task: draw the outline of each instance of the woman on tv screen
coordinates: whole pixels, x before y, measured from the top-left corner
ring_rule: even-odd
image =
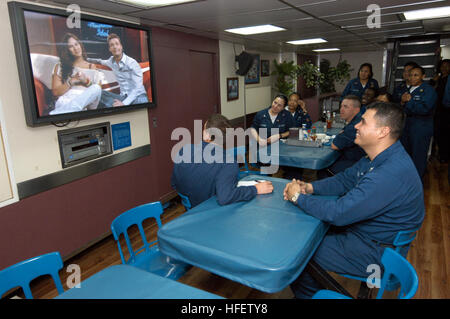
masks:
[[[66,33],[63,38],[59,52],[60,63],[56,64],[54,70],[52,80],[52,92],[57,98],[54,109],[49,112],[50,115],[64,113],[81,111],[85,109],[96,109],[99,103],[101,95],[101,73],[97,71],[95,65],[86,61],[87,57],[84,47],[76,35],[70,33]]]

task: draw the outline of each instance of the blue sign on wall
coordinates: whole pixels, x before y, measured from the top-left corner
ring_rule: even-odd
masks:
[[[112,136],[113,144],[113,149],[116,150],[131,146],[131,139],[130,122],[123,122],[125,123],[120,123],[111,125]]]

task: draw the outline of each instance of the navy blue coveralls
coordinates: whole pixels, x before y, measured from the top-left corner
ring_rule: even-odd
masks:
[[[304,112],[299,106],[293,114],[289,111],[288,110],[289,113],[292,117],[294,122],[293,123],[293,127],[302,127],[303,124],[306,124],[306,128],[309,129],[312,127],[312,122],[309,114]]]
[[[189,144],[185,145],[180,151],[176,160],[184,159],[183,154],[190,151],[190,156],[186,156],[187,162],[174,163],[174,166],[171,181],[171,185],[180,193],[188,197],[192,206],[193,207],[215,195],[219,204],[224,205],[239,201],[251,200],[257,193],[256,186],[241,187],[237,187],[238,180],[239,166],[238,162],[227,160],[225,152],[221,147],[213,144],[202,141],[202,144],[197,144],[193,145]],[[218,162],[208,163],[202,154],[211,154],[215,155],[220,147],[224,158]],[[205,149],[209,144],[209,148],[205,151]],[[198,163],[195,163],[196,159]]]
[[[431,139],[433,135],[433,112],[436,106],[437,95],[433,87],[426,83],[423,83],[411,93],[412,98],[404,105],[404,109],[407,116],[404,130],[402,135],[401,142],[411,157],[416,167],[420,177],[422,178],[425,172],[427,164],[427,156]]]
[[[405,81],[402,81],[399,85],[394,88],[394,93],[393,91],[392,99],[394,103],[399,103],[401,102],[401,98],[403,94],[409,91],[409,85],[408,87]]]
[[[255,116],[253,120],[252,127],[257,131],[261,138],[267,138],[274,134],[272,131],[273,128],[279,128],[279,135],[287,131],[292,127],[294,127],[294,122],[292,116],[289,111],[284,109],[278,113],[274,123],[272,123],[269,113],[270,107],[269,108],[259,111]],[[259,129],[267,128],[267,136],[265,137]]]
[[[365,87],[363,87],[360,81],[359,77],[358,77],[349,81],[344,90],[341,96],[341,101],[343,100],[345,96],[350,95],[355,95],[359,97],[361,99],[364,92],[367,88],[373,88],[378,89],[379,87],[377,80],[373,79],[369,79]]]
[[[362,112],[358,112],[354,117],[344,128],[342,132],[340,133],[334,138],[333,143],[336,147],[338,147],[341,154],[337,160],[329,169],[334,175],[346,169],[354,164],[362,158],[365,154],[364,150],[354,143],[356,136],[356,132],[355,125],[361,121]]]
[[[424,217],[425,210],[422,184],[413,163],[401,144],[397,141],[375,157],[372,161],[367,157],[362,158],[358,163],[339,174],[329,178],[312,182],[314,194],[340,196],[336,201],[308,195],[300,195],[297,204],[304,212],[336,227],[330,229],[316,251],[312,259],[325,270],[343,274],[348,274],[365,278],[371,274],[366,272],[368,264],[376,264],[382,267],[381,258],[385,248],[384,244],[392,244],[395,237],[399,231],[413,230],[422,224]],[[317,290],[323,289],[308,272],[304,271],[290,286],[298,299],[311,297]],[[408,250],[403,250],[402,255],[406,256]]]

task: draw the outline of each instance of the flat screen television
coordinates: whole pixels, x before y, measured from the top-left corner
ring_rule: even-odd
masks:
[[[72,11],[57,9],[17,2],[10,2],[8,4],[27,125],[32,126],[61,123],[114,113],[156,106],[156,99],[152,59],[151,34],[150,29],[130,23],[83,14],[77,20]]]

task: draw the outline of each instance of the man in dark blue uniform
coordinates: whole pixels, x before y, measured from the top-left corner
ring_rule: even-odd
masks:
[[[340,117],[347,123],[342,132],[335,137],[330,147],[335,150],[340,151],[341,155],[333,165],[328,170],[334,175],[342,171],[356,163],[359,159],[365,155],[364,151],[357,145],[354,142],[356,135],[355,125],[360,122],[362,115],[360,111],[361,105],[359,98],[356,96],[350,95],[345,97],[341,103],[340,112]]]
[[[412,68],[418,66],[418,64],[412,61],[408,61],[404,66],[403,72],[402,77],[403,75],[403,80],[399,85],[395,87],[392,98],[393,98],[393,102],[398,103],[400,103],[402,95],[408,91],[410,86],[409,80],[410,72]]]
[[[245,186],[237,187],[238,180],[239,166],[237,161],[228,158],[223,146],[225,139],[226,128],[233,128],[228,120],[223,116],[218,114],[213,114],[207,121],[204,126],[203,137],[202,143],[193,145],[188,144],[183,147],[174,161],[175,163],[171,180],[171,185],[180,193],[188,197],[192,207],[197,205],[215,195],[219,204],[224,205],[239,201],[251,200],[258,194],[265,194],[273,192],[273,186],[271,182],[263,182],[259,183],[254,186]],[[222,134],[221,138],[215,138],[214,134],[218,132],[219,129]],[[209,133],[215,128],[216,132]]]
[[[269,108],[259,111],[255,116],[253,120],[251,132],[256,141],[262,146],[276,142],[281,138],[285,138],[289,136],[289,129],[294,126],[294,122],[288,110],[285,110],[288,100],[286,96],[282,95],[277,95]],[[277,134],[272,130],[277,129]]]
[[[368,105],[375,101],[376,98],[378,94],[378,90],[374,88],[367,88],[364,92],[361,99],[361,116],[365,112]]]
[[[341,102],[345,96],[350,95],[354,95],[361,99],[364,92],[367,88],[373,88],[378,89],[379,87],[377,80],[373,79],[373,75],[372,66],[370,63],[365,63],[360,66],[358,73],[358,77],[353,79],[349,81],[344,90],[341,96]]]
[[[309,114],[306,108],[306,104],[301,98],[300,94],[296,92],[289,94],[288,106],[286,108],[287,111],[289,111],[294,121],[293,126],[301,128],[304,123],[308,130],[312,127],[312,122]]]
[[[437,95],[433,87],[423,81],[425,74],[424,68],[417,66],[411,69],[409,79],[411,86],[408,91],[402,95],[401,104],[404,108],[407,116],[405,127],[401,140],[404,147],[411,157],[416,167],[421,178],[424,176],[427,164],[427,158],[430,142],[433,135],[433,112],[436,106],[437,99]]]
[[[285,187],[284,198],[298,205],[304,212],[332,225],[312,258],[323,270],[362,277],[366,277],[372,274],[366,272],[368,265],[374,264],[382,266],[381,260],[385,247],[392,246],[393,241],[398,232],[412,230],[420,226],[423,222],[425,210],[422,183],[412,162],[399,140],[405,120],[405,115],[399,105],[379,102],[370,105],[362,118],[361,122],[356,125],[357,135],[355,142],[363,148],[367,155],[356,164],[334,177],[309,183],[294,180]],[[315,292],[324,288],[305,270],[290,286],[297,298],[307,298],[313,296]],[[311,194],[340,196],[336,201],[308,195]],[[408,251],[401,251],[404,256]]]

